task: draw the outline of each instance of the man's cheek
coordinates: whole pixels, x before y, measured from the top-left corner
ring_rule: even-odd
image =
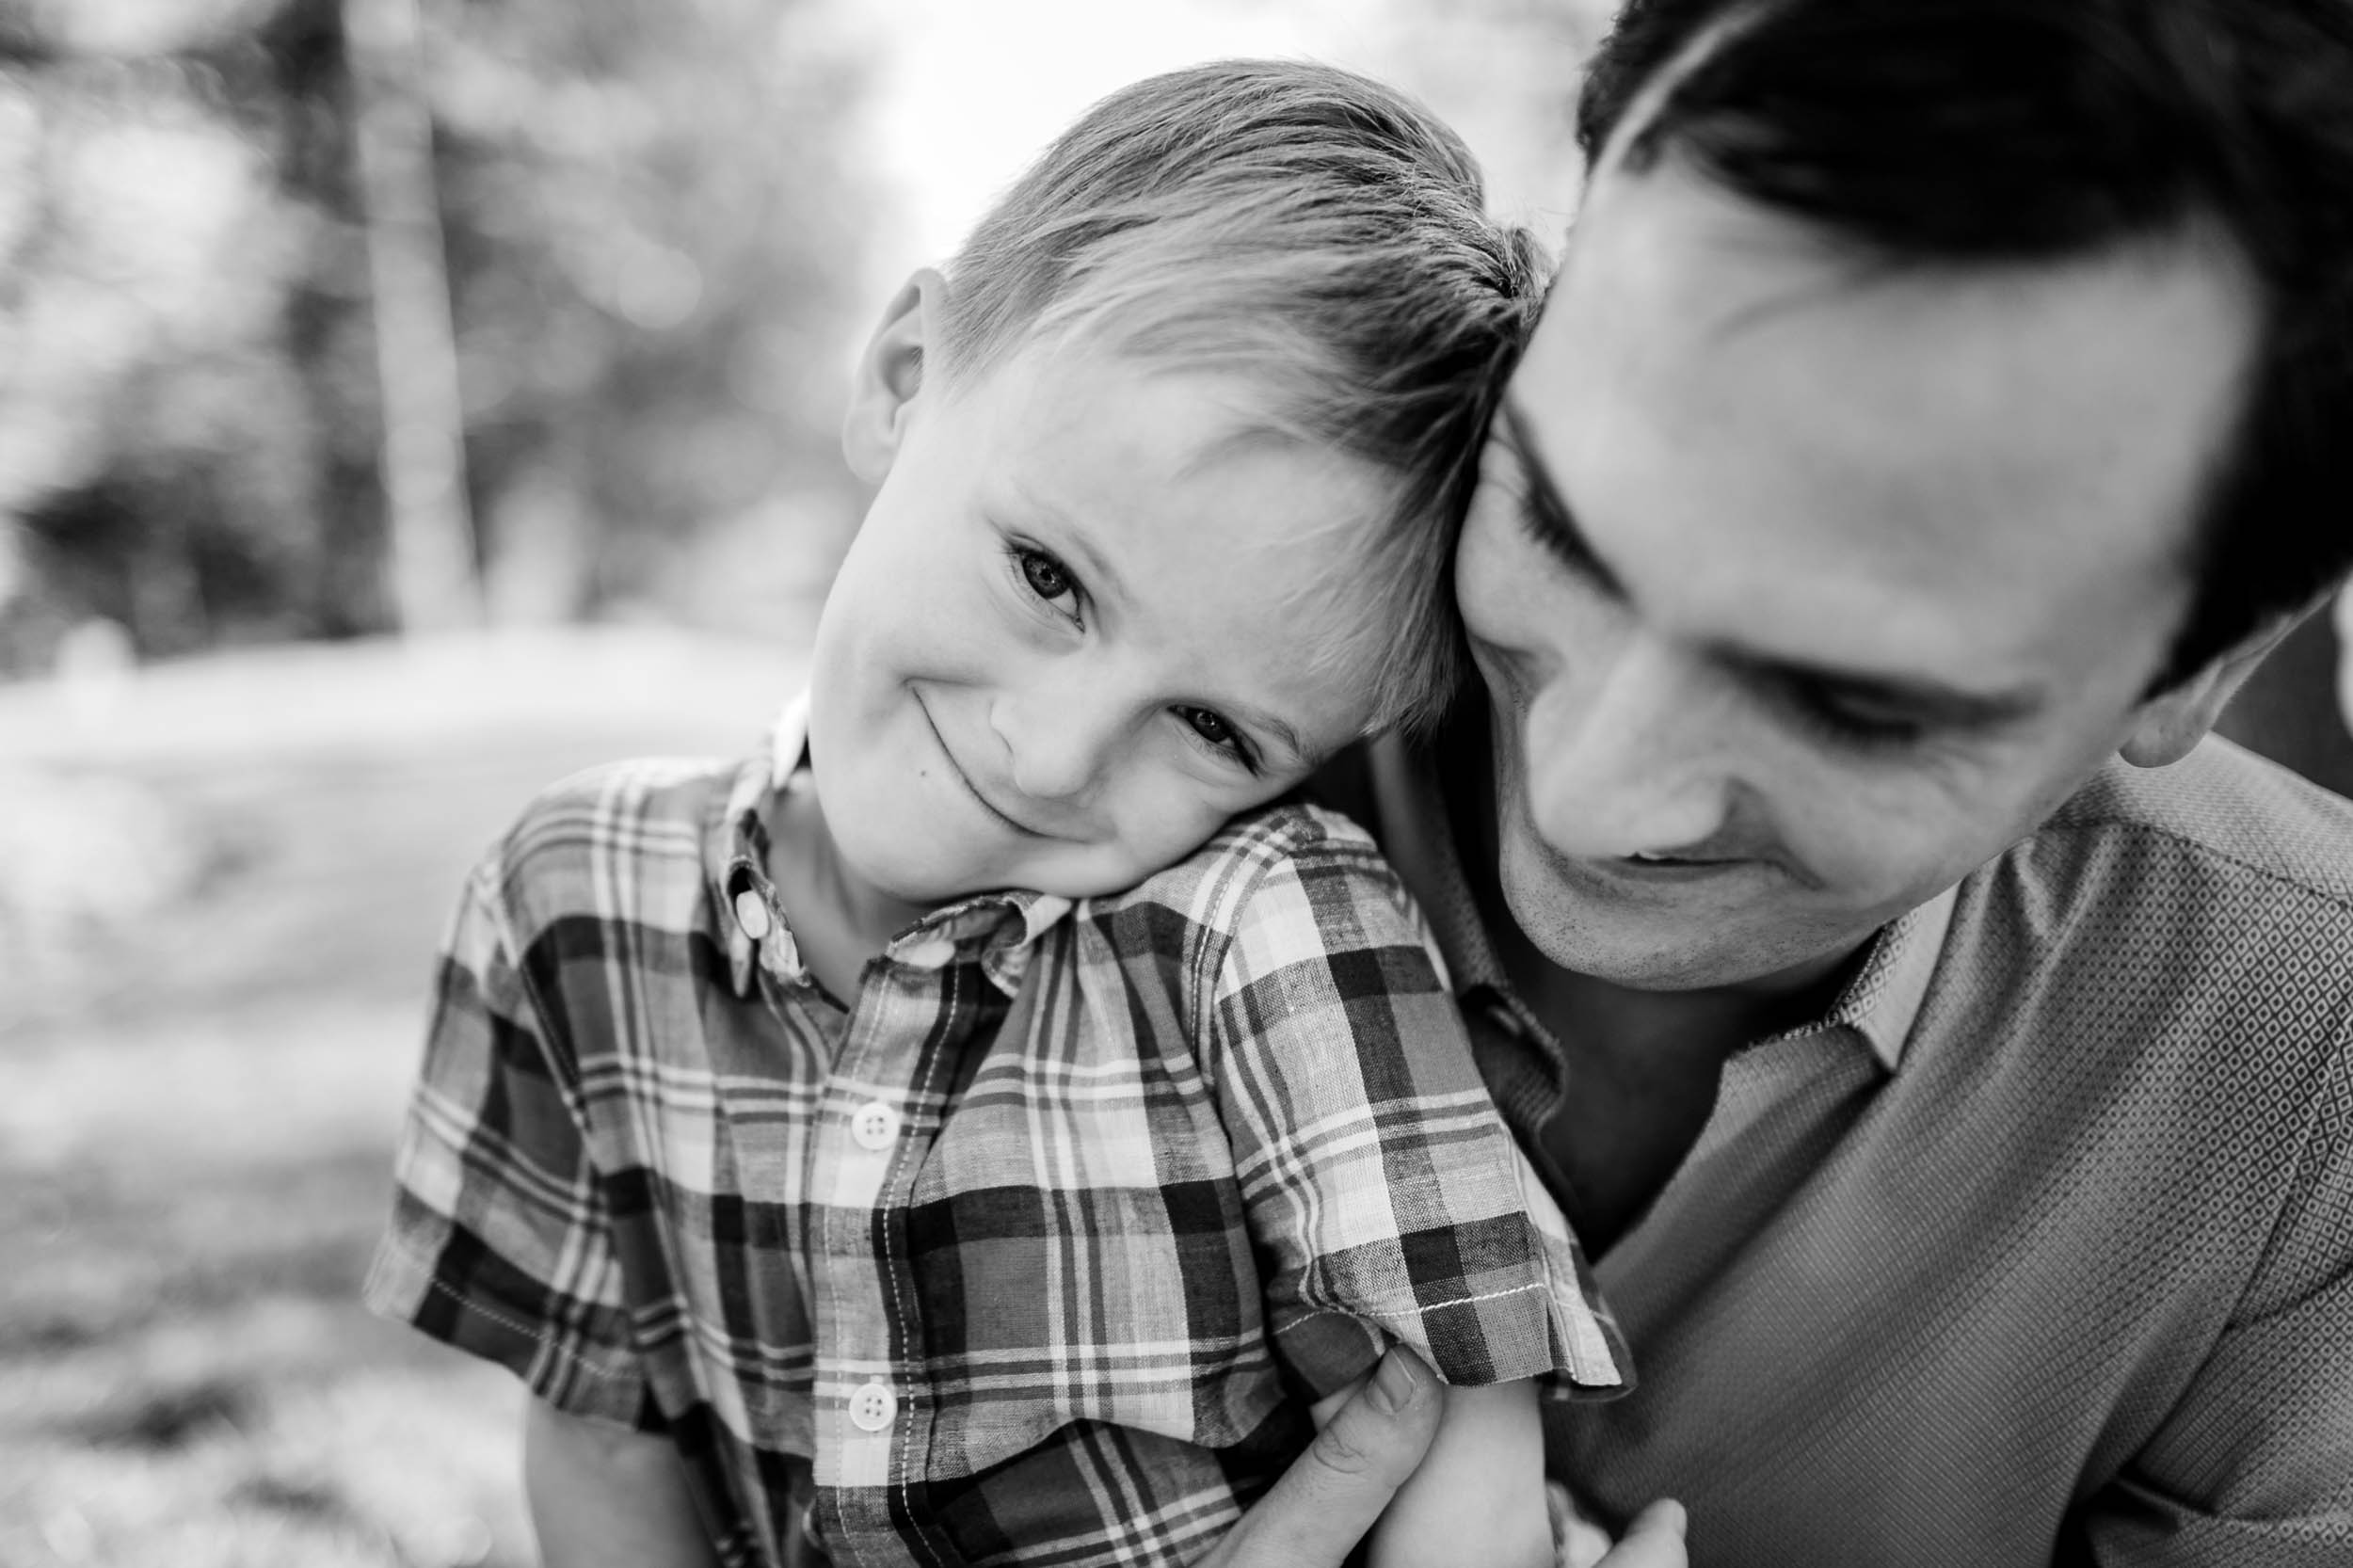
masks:
[[[1936,889],[1918,885],[1941,878],[1946,866],[1955,867],[1955,876],[1968,870],[1968,850],[1960,847],[1961,823],[1933,791],[1907,781],[1852,778],[1837,781],[1817,779],[1785,796],[1780,824],[1788,852],[1824,887],[1858,906],[1915,893],[1924,898]]]

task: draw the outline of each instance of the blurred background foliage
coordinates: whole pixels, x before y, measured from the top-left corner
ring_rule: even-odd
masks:
[[[0,24],[0,673],[43,671],[72,627],[93,616],[120,625],[142,658],[259,641],[350,635],[394,626],[384,483],[383,361],[412,347],[377,334],[370,305],[371,197],[354,153],[363,104],[347,22],[368,0],[8,0]],[[642,614],[742,622],[760,610],[715,590],[701,547],[782,507],[817,561],[791,576],[821,583],[825,544],[840,545],[854,499],[830,455],[844,316],[861,281],[862,226],[845,137],[865,77],[849,34],[818,0],[522,0],[425,7],[414,55],[394,57],[383,96],[412,95],[431,121],[430,163],[458,362],[447,413],[461,433],[470,575],[434,619],[530,622]]]

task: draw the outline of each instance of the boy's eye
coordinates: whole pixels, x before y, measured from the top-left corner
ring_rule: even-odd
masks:
[[[1053,556],[1033,549],[1022,549],[1017,552],[1017,557],[1025,581],[1032,591],[1049,602],[1075,592],[1075,584],[1066,568]]]
[[[1237,738],[1230,726],[1221,715],[1204,709],[1187,708],[1180,711],[1187,721],[1203,738],[1220,745],[1233,744]]]
[[[1173,710],[1202,740],[1213,748],[1225,753],[1256,773],[1257,761],[1243,738],[1229,722],[1214,711],[1192,706],[1181,706]]]

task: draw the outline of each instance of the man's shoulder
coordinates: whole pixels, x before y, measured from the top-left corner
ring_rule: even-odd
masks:
[[[2111,765],[2031,836],[1965,882],[1956,930],[1962,978],[1991,1005],[2024,1008],[2072,1037],[2121,1030],[2145,1043],[2169,1039],[2179,1050],[2226,1063],[2342,1050],[2353,1006],[2353,805],[2225,742],[2210,741],[2185,760],[2160,771]]]
[[[2031,854],[2082,866],[2122,854],[2145,861],[2155,858],[2200,869],[2200,885],[2228,884],[2238,893],[2234,903],[2265,903],[2353,912],[2353,803],[2227,741],[2210,737],[2184,760],[2163,769],[2140,769],[2114,761],[2065,804],[2024,847]],[[2195,891],[2158,882],[2140,888],[2152,899]]]

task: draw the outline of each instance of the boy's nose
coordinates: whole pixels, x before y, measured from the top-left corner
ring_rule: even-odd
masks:
[[[1064,689],[1000,697],[991,710],[991,724],[1005,748],[1010,782],[1024,795],[1033,800],[1066,803],[1083,800],[1091,793],[1110,747],[1112,726],[1103,702],[1078,690]]]

